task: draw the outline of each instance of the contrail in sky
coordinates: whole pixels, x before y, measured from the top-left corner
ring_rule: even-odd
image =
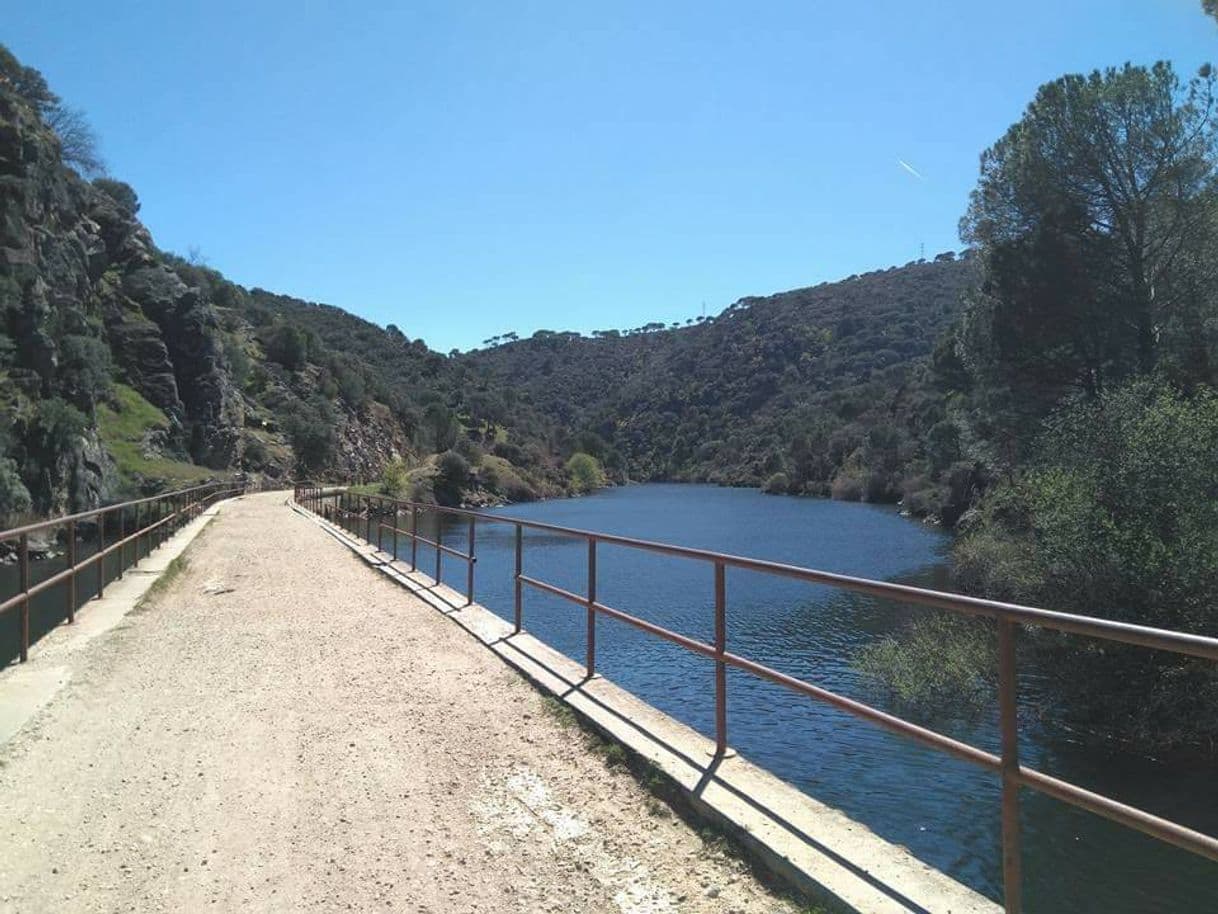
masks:
[[[897,160],[899,166],[918,179],[925,182],[927,179],[910,164],[901,159]]]

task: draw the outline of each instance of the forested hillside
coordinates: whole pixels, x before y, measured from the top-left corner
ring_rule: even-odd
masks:
[[[917,263],[768,297],[743,299],[718,316],[685,328],[600,332],[591,337],[545,331],[461,357],[495,388],[520,390],[542,414],[576,436],[579,447],[604,460],[610,470],[637,479],[702,481],[767,487],[771,491],[896,502],[908,493],[920,512],[945,500],[946,481],[959,457],[954,441],[943,434],[944,404],[927,367],[935,344],[955,319],[971,268],[948,252],[930,263]]]

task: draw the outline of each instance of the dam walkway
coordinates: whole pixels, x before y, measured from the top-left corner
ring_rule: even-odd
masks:
[[[0,687],[0,911],[399,910],[426,912],[749,912],[833,911],[992,914],[1001,906],[738,754],[731,746],[725,674],[731,667],[993,772],[1001,782],[1003,910],[1022,911],[1020,792],[1036,791],[1217,861],[1218,839],[1028,766],[1019,761],[1016,637],[1030,627],[1218,661],[1216,638],[997,602],[686,547],[307,484],[288,492],[249,494],[232,482],[208,484],[0,532],[0,615],[18,621]],[[727,634],[729,568],[805,581],[987,620],[996,627],[1001,756],[736,654]],[[597,619],[611,619],[708,659],[715,704],[714,738],[659,711],[597,672]],[[702,564],[714,584],[714,642],[699,640],[598,600],[598,545],[665,555]],[[476,533],[481,524],[514,529],[514,617],[506,619],[476,602]],[[587,621],[584,658],[567,657],[529,632],[522,616],[525,588],[566,600]],[[524,529],[584,544],[587,589],[580,594],[523,571]],[[419,527],[419,514],[446,515],[467,529],[464,549]],[[466,564],[463,592],[441,581],[444,558]]]
[[[772,914],[797,910],[662,806],[597,742],[486,648],[421,599],[371,571],[350,549],[293,508],[282,491],[222,501],[197,520],[202,529],[165,582],[87,643],[79,643],[102,602],[82,606],[77,624],[56,627],[22,663],[0,673],[0,706],[13,707],[15,676],[50,672],[58,690],[0,749],[0,911],[205,911],[602,912],[733,911]]]

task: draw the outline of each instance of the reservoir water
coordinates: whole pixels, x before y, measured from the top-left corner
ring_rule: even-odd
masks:
[[[864,721],[735,670],[728,670],[730,744],[743,755],[992,898],[1000,899],[999,790],[994,775],[880,730]],[[499,512],[561,525],[735,553],[864,577],[946,587],[948,535],[877,506],[784,497],[710,486],[652,484],[611,489],[590,497],[511,506]],[[1028,912],[1197,912],[1218,910],[1218,866],[1043,796],[1023,791],[1025,899]],[[730,568],[727,573],[728,649],[830,689],[899,712],[855,669],[858,649],[898,629],[911,614],[928,611]],[[1218,778],[1212,765],[1185,766],[1087,748],[1038,725],[1036,683],[1027,676],[1021,683],[1022,762],[1211,833],[1218,833]],[[710,565],[601,544],[598,553],[598,597],[600,601],[702,640],[713,640],[713,579]],[[708,661],[609,618],[598,619],[598,672],[713,738],[713,665]],[[511,619],[514,534],[510,526],[478,525],[477,600],[505,618]],[[525,531],[524,573],[579,593],[586,587],[586,548],[580,539]],[[580,607],[525,588],[524,627],[572,658],[584,657],[585,617]],[[994,752],[999,752],[996,712],[971,712],[918,721]],[[465,563],[446,559],[444,581],[464,592]],[[445,522],[444,541],[465,550],[466,526]],[[420,546],[420,567],[430,571],[435,553]]]

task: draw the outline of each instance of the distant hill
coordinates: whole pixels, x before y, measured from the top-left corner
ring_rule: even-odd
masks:
[[[936,259],[766,297],[743,299],[715,318],[684,328],[601,333],[593,337],[546,332],[465,355],[459,359],[498,388],[518,390],[546,417],[630,478],[704,481],[757,486],[767,483],[787,491],[891,501],[901,497],[911,475],[929,477],[947,467],[934,465],[924,442],[928,430],[945,417],[942,396],[930,386],[928,360],[938,340],[959,313],[961,293],[970,278],[969,262],[944,254]]]

